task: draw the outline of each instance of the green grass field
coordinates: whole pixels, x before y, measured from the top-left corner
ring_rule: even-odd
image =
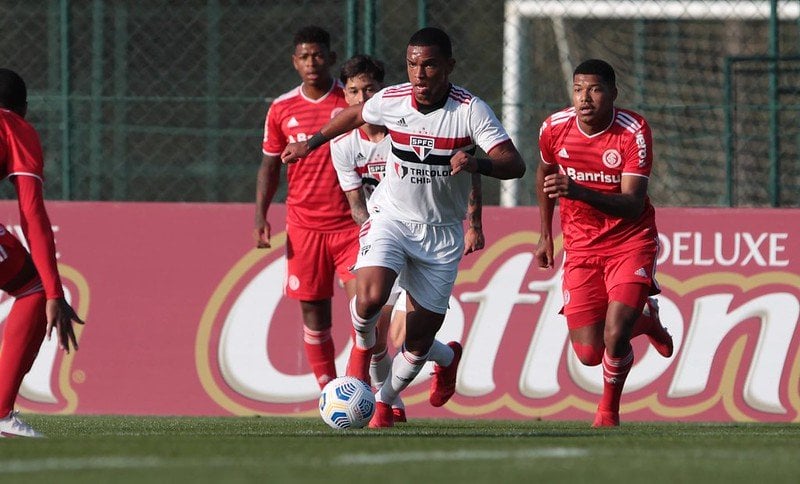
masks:
[[[795,483],[800,482],[800,424],[708,424],[640,423],[624,422],[621,428],[602,430],[590,429],[588,422],[453,420],[415,420],[387,430],[334,431],[315,418],[235,418],[60,416],[24,415],[24,419],[49,437],[45,439],[0,439],[0,483],[99,483],[110,482],[183,483],[296,482],[359,483],[539,483],[567,482],[584,483]]]

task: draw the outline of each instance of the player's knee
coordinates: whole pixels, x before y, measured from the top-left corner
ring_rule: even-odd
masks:
[[[378,291],[362,291],[357,294],[356,301],[356,310],[359,316],[366,319],[369,319],[381,312],[385,303],[385,297]]]
[[[589,345],[577,343],[573,343],[572,347],[579,360],[583,365],[590,366],[598,366],[602,361],[604,351],[604,347],[601,345]]]

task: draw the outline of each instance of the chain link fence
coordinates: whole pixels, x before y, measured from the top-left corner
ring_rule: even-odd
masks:
[[[39,128],[46,153],[47,197],[80,200],[196,201],[252,202],[264,119],[270,100],[300,83],[291,65],[292,35],[301,26],[314,23],[330,30],[340,62],[357,51],[373,54],[386,62],[389,83],[405,81],[405,47],[409,35],[422,25],[439,26],[452,35],[457,66],[451,79],[489,102],[509,129],[530,167],[523,181],[509,183],[487,182],[485,203],[534,204],[533,183],[538,156],[536,137],[543,118],[570,103],[571,70],[577,62],[594,56],[608,60],[618,72],[619,104],[645,114],[653,127],[656,159],[650,192],[657,206],[800,206],[800,1],[633,1],[359,0],[338,1],[286,0],[129,1],[115,0],[0,0],[0,57],[2,65],[18,71],[29,82],[29,119]]]

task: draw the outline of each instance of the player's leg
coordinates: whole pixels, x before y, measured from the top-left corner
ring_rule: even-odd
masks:
[[[0,347],[0,417],[7,417],[12,411],[16,397],[23,379],[32,366],[45,335],[46,324],[45,309],[46,300],[43,292],[37,292],[18,299],[14,302],[10,312],[3,326],[3,338]]]
[[[333,293],[333,286],[335,269],[329,252],[324,234],[287,225],[287,276],[284,290],[288,297],[299,300],[303,325],[304,352],[321,389],[327,382],[336,377],[335,358],[335,348],[331,332],[332,322],[331,300]]]
[[[403,239],[402,224],[379,218],[375,218],[363,226],[359,241],[361,247],[356,264],[356,296],[349,302],[351,320],[355,333],[354,343],[347,365],[347,375],[369,382],[369,369],[371,358],[377,339],[375,330],[382,309],[388,300],[397,275],[405,263],[405,256],[401,244],[397,241]]]
[[[602,395],[593,426],[597,427],[614,426],[619,425],[619,413],[620,401],[625,382],[634,362],[634,354],[630,341],[634,325],[640,314],[648,294],[649,288],[643,284],[628,283],[615,286],[609,292],[609,302],[604,333],[604,338],[606,349],[602,363],[604,383]]]
[[[388,304],[382,308],[378,321],[376,332],[376,342],[373,348],[369,371],[372,384],[375,388],[379,389],[388,377],[391,371],[391,356],[388,351],[387,338],[393,307],[392,305]]]
[[[306,356],[309,363],[319,385],[321,389],[331,380],[336,378],[335,357],[335,348],[332,336],[332,330],[331,299],[312,301],[300,301],[301,310],[303,321],[303,339]]]
[[[411,255],[411,260],[402,272],[400,285],[408,291],[407,298],[406,332],[403,350],[395,359],[391,386],[380,392],[378,400],[387,402],[408,385],[419,372],[426,361],[430,360],[436,362],[431,387],[430,402],[435,406],[442,406],[455,392],[456,374],[461,355],[461,345],[457,342],[451,342],[445,345],[435,340],[435,336],[443,323],[463,250],[463,230],[459,224],[457,227],[420,227],[420,232],[414,235],[407,249]]]
[[[390,290],[396,277],[396,272],[386,267],[375,266],[359,267],[356,278],[356,295],[350,302],[350,309],[351,319],[355,333],[354,343],[347,366],[347,375],[369,382],[369,369],[371,358],[378,340],[376,330],[381,311],[388,299]]]
[[[605,350],[604,335],[604,327],[608,304],[602,266],[599,259],[595,257],[584,257],[571,254],[565,259],[562,289],[565,296],[564,306],[562,311],[566,318],[572,347],[579,361],[586,366],[595,366],[600,364]]]
[[[0,287],[12,296],[16,298],[3,326],[3,336],[0,345],[0,436],[14,436],[37,437],[43,436],[20,420],[13,408],[17,396],[24,376],[29,372],[38,353],[46,332],[46,298],[41,287],[41,282],[27,252],[17,240],[3,230],[0,239],[0,252],[3,256],[0,262]]]

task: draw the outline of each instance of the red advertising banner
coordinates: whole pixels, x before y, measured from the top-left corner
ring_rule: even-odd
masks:
[[[24,381],[17,407],[41,413],[197,415],[315,415],[319,389],[304,358],[299,303],[283,297],[285,235],[282,231],[283,206],[272,207],[273,249],[255,249],[251,238],[253,206],[242,204],[191,204],[48,202],[56,234],[60,269],[69,300],[88,324],[79,332],[80,350],[65,356],[53,341],[45,341],[33,368]],[[634,340],[636,361],[628,379],[621,410],[625,420],[738,421],[800,421],[800,210],[661,208],[657,213],[662,248],[659,264],[661,318],[675,339],[675,354],[663,359],[642,337]],[[464,258],[439,340],[460,340],[464,346],[455,397],[442,409],[428,405],[429,369],[425,369],[403,395],[410,417],[591,419],[601,392],[601,368],[581,366],[571,349],[561,309],[560,270],[540,270],[531,257],[539,236],[537,208],[489,208],[483,209],[487,248]],[[349,351],[350,322],[343,290],[337,290],[334,302],[334,333],[339,371],[343,371]],[[16,203],[1,202],[0,222],[19,235]],[[12,303],[4,294],[0,300],[0,327]]]

